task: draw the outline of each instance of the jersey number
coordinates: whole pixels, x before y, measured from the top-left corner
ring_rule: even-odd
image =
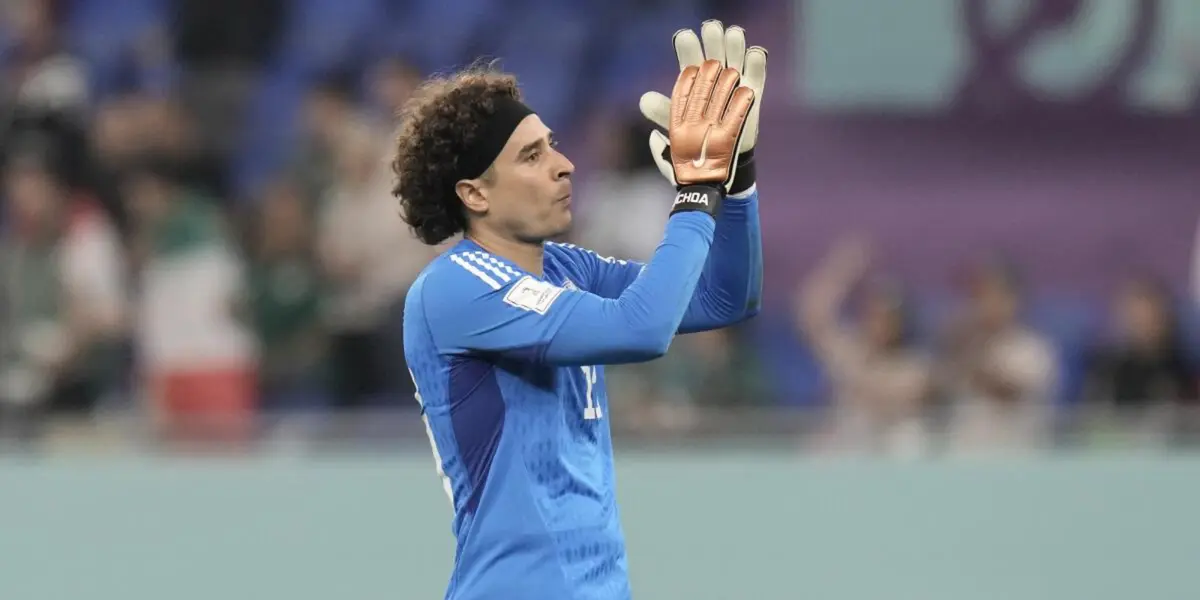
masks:
[[[442,464],[442,460],[429,421],[428,416],[422,409],[422,420],[431,446],[435,464],[436,471],[442,482],[444,490],[450,501],[451,506],[454,507],[454,501],[452,484],[449,478],[445,473]],[[410,369],[410,375],[413,379],[415,392],[415,398],[419,405],[423,406],[423,400],[420,393],[414,375]]]
[[[597,382],[598,376],[597,368],[593,366],[582,366],[581,368],[584,374],[587,387],[586,396],[586,407],[584,413],[584,420],[595,420],[603,418],[603,413],[601,407],[595,401],[593,395],[594,386]]]

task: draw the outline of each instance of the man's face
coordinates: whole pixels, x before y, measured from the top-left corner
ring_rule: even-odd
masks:
[[[345,106],[343,99],[332,93],[324,90],[317,90],[310,94],[305,103],[304,112],[305,128],[309,134],[324,138],[332,138],[336,130],[344,124]]]
[[[372,94],[376,103],[391,112],[399,111],[421,82],[420,74],[402,64],[394,62],[388,62],[378,66],[372,74],[371,87]]]
[[[1019,305],[1019,300],[1016,290],[999,275],[989,274],[980,277],[974,290],[974,298],[976,314],[981,324],[990,330],[999,330],[1009,326],[1016,321]]]
[[[271,188],[262,204],[262,217],[259,223],[260,230],[259,235],[267,255],[301,249],[308,229],[308,217],[304,202],[295,187],[286,183],[280,183]]]
[[[1127,336],[1136,343],[1143,346],[1153,347],[1161,343],[1169,334],[1169,309],[1165,301],[1151,290],[1132,284],[1122,291],[1117,306],[1118,324]]]
[[[92,125],[92,139],[101,160],[108,164],[117,163],[137,153],[145,144],[143,133],[145,131],[138,119],[138,114],[143,103],[140,99],[124,98],[100,106]]]
[[[168,184],[153,176],[145,174],[139,174],[130,178],[124,185],[124,193],[126,205],[133,219],[140,224],[148,225],[158,221],[165,216],[170,206],[170,192]]]
[[[886,350],[895,346],[903,334],[903,322],[901,314],[895,300],[880,292],[875,292],[866,298],[861,308],[862,329],[868,343],[875,350]]]
[[[517,127],[492,165],[492,175],[485,179],[480,191],[488,201],[487,213],[483,220],[493,229],[524,242],[540,242],[567,232],[571,224],[571,176],[575,166],[555,148],[551,132],[536,115],[529,115]]]
[[[38,227],[48,225],[52,219],[60,199],[61,190],[49,173],[39,167],[29,166],[18,166],[9,169],[5,181],[5,190],[14,219],[25,226]]]

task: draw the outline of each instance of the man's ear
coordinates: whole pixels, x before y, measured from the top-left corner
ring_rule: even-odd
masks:
[[[461,180],[456,184],[455,189],[458,196],[468,211],[478,213],[486,213],[489,207],[489,202],[483,189],[483,182],[479,179],[471,179],[469,180]]]

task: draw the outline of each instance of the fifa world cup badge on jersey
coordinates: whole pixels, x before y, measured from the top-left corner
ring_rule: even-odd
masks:
[[[512,286],[504,297],[504,301],[510,305],[521,309],[535,312],[544,315],[558,297],[564,290],[547,282],[537,280],[530,276],[525,276]]]

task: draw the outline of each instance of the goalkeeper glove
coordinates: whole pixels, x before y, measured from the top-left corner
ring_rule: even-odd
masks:
[[[755,103],[753,89],[739,85],[741,76],[736,69],[724,66],[719,60],[707,60],[698,65],[688,65],[679,74],[669,102],[668,125],[670,157],[668,166],[670,179],[680,188],[671,212],[699,210],[715,216],[726,191],[735,177],[737,154],[745,129],[746,121]]]
[[[709,20],[702,23],[700,39],[691,29],[682,29],[673,36],[673,43],[681,70],[692,65],[699,65],[706,60],[715,60],[739,72],[742,77],[741,85],[753,89],[755,102],[746,120],[744,131],[738,147],[735,169],[736,178],[730,181],[727,189],[732,195],[746,192],[756,182],[753,153],[758,135],[760,109],[766,74],[767,51],[760,46],[746,47],[745,32],[741,27],[733,26],[726,29],[720,21]],[[669,130],[671,99],[658,92],[651,91],[644,94],[639,103],[642,114],[664,130]],[[653,131],[650,136],[650,148],[660,170],[669,181],[676,185],[669,159],[671,140],[660,131]]]

